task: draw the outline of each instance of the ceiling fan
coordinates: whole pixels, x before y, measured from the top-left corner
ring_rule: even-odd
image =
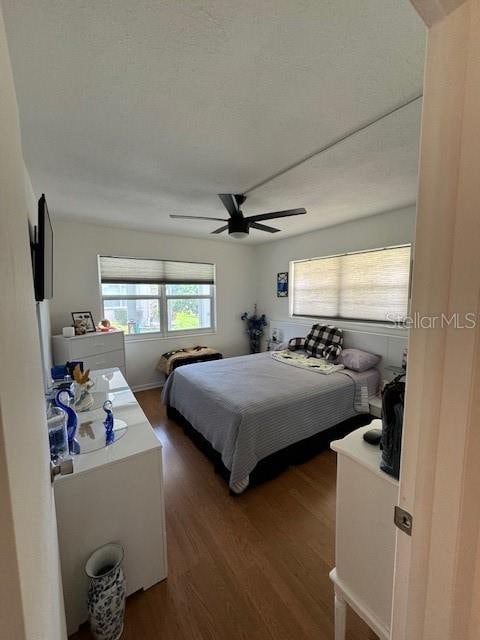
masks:
[[[240,207],[246,201],[246,196],[242,194],[218,194],[230,217],[229,219],[211,217],[180,215],[170,215],[171,218],[177,218],[203,220],[212,220],[226,222],[227,224],[220,227],[212,232],[214,234],[220,234],[228,229],[228,234],[237,239],[241,239],[249,236],[249,229],[253,228],[271,233],[275,233],[281,231],[279,229],[258,223],[260,221],[285,217],[297,215],[306,214],[305,208],[301,208],[279,211],[244,217]]]

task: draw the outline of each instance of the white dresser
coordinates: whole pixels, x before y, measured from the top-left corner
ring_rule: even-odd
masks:
[[[114,330],[109,332],[97,332],[66,338],[61,335],[52,336],[52,343],[54,364],[63,364],[69,361],[80,360],[84,362],[84,370],[91,369],[91,370],[118,367],[124,376],[126,375],[125,354],[124,336],[123,331]]]
[[[381,453],[379,447],[370,445],[363,440],[363,434],[371,428],[381,428],[381,420],[374,420],[371,424],[354,431],[341,440],[331,443],[331,448],[337,452],[337,505],[336,528],[336,566],[330,574],[335,590],[335,640],[345,640],[346,605],[350,605],[382,640],[388,640],[390,627],[396,532],[394,521],[394,508],[398,503],[398,481],[379,469]]]
[[[107,398],[112,401],[114,417],[128,425],[126,432],[111,445],[73,457],[74,474],[56,477],[54,486],[63,587],[68,634],[74,633],[88,617],[86,603],[88,582],[84,569],[86,560],[95,549],[109,542],[119,542],[125,550],[124,563],[128,595],[140,589],[146,589],[167,577],[166,541],[162,457],[162,446],[119,369],[93,371],[95,405],[91,411],[79,413],[79,427],[82,431],[85,447],[91,446],[88,431],[106,417],[101,405]]]

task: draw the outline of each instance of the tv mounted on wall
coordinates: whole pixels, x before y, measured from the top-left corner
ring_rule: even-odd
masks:
[[[43,193],[38,203],[38,224],[35,230],[35,237],[32,245],[35,298],[37,302],[45,299],[49,299],[53,297],[53,231],[50,219],[46,199]]]

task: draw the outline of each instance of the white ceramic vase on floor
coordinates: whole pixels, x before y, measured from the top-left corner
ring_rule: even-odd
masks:
[[[126,583],[122,565],[124,553],[121,544],[109,543],[96,550],[90,557],[85,566],[85,570],[90,580],[88,592],[88,608],[91,630],[95,640],[117,640],[122,636],[124,619],[126,592]]]

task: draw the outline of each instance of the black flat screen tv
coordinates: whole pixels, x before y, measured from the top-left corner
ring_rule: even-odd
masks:
[[[49,299],[53,297],[53,231],[48,210],[46,199],[43,193],[38,203],[38,223],[35,234],[35,240],[33,246],[33,263],[34,279],[35,297],[36,301],[41,301],[45,299]]]

